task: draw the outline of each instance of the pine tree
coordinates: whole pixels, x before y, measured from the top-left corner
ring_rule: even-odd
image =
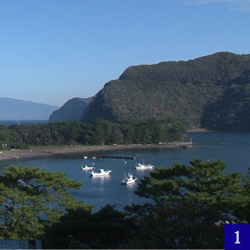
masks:
[[[223,248],[224,239],[223,231],[223,227],[219,227],[215,224],[220,220],[239,223],[247,223],[248,213],[250,201],[249,191],[249,181],[240,173],[234,173],[222,174],[227,165],[221,160],[215,161],[203,161],[199,159],[195,159],[188,165],[176,163],[170,168],[158,168],[153,172],[150,173],[150,177],[144,177],[140,182],[136,194],[142,197],[148,198],[149,202],[143,205],[134,205],[131,207],[126,207],[126,210],[132,214],[136,215],[144,233],[140,236],[147,235],[147,247],[162,248]],[[145,248],[139,234],[135,237],[133,245],[126,247],[141,248]],[[150,234],[154,230],[154,235]]]
[[[0,177],[0,238],[9,238],[32,239],[43,236],[44,231],[44,227],[51,225],[59,220],[60,217],[64,214],[67,209],[83,208],[88,211],[92,211],[92,206],[78,201],[72,196],[68,189],[80,189],[81,184],[74,180],[69,180],[64,172],[49,172],[32,166],[26,168],[22,166],[12,166],[8,168],[5,168],[3,173]]]

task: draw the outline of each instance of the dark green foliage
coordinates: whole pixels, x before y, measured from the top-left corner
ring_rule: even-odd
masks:
[[[250,131],[249,121],[244,119],[244,114],[249,114],[249,103],[248,105],[249,94],[245,86],[249,84],[250,60],[250,55],[239,55],[223,52],[187,61],[171,62],[164,62],[154,65],[143,65],[127,68],[118,80],[108,82],[101,91],[99,91],[86,110],[83,116],[83,121],[91,121],[98,117],[109,120],[118,121],[131,119],[142,120],[154,118],[157,119],[165,119],[171,117],[183,123],[190,129],[202,127],[210,129],[244,130]],[[230,99],[230,95],[226,94],[231,88],[241,88],[242,91],[236,95],[234,100]],[[243,125],[238,127],[229,119],[237,120]],[[218,116],[210,122],[214,114]],[[219,118],[223,125],[222,127],[219,123]],[[237,116],[238,112],[242,113]]]
[[[239,223],[249,223],[250,185],[249,180],[239,173],[222,174],[226,164],[222,161],[206,162],[196,158],[188,165],[176,163],[171,168],[159,168],[150,173],[150,177],[145,177],[139,182],[139,186],[136,192],[139,196],[148,198],[152,201],[144,205],[134,205],[130,207],[126,207],[127,213],[116,211],[114,206],[107,205],[99,211],[93,214],[88,211],[80,209],[70,209],[60,220],[51,227],[47,228],[45,236],[45,248],[61,248],[123,249],[224,249],[224,227],[216,225],[217,221],[234,220]]]
[[[53,145],[70,145],[74,144],[91,145],[101,145],[124,144],[147,143],[171,142],[181,140],[183,135],[186,131],[185,127],[179,122],[174,121],[173,119],[157,120],[152,119],[147,121],[129,121],[113,122],[101,119],[97,119],[91,123],[86,123],[74,121],[68,122],[53,122],[45,124],[41,124],[33,125],[29,124],[17,125],[13,125],[9,127],[1,126],[0,129],[0,147],[5,148],[26,148],[30,145],[42,146]]]
[[[248,181],[241,173],[230,173],[226,175],[221,174],[226,166],[224,162],[219,160],[214,162],[209,161],[205,162],[199,159],[195,159],[187,166],[183,164],[176,163],[170,168],[157,168],[156,171],[150,173],[150,177],[145,177],[140,180],[139,186],[136,192],[140,197],[144,197],[152,199],[156,205],[169,204],[174,204],[177,202],[184,202],[191,203],[195,202],[207,204],[215,206],[220,211],[226,212],[231,215],[233,215],[242,220],[240,210],[247,205],[249,201],[249,197],[245,186]]]
[[[131,207],[127,207],[126,210],[138,218],[138,222],[141,227],[141,232],[134,237],[125,248],[213,248],[218,249],[223,247],[224,240],[223,227],[219,227],[214,224],[220,220],[236,221],[239,222],[243,221],[247,222],[249,218],[249,206],[250,202],[249,189],[249,182],[241,173],[221,174],[225,167],[225,163],[221,161],[211,162],[209,161],[205,162],[199,159],[195,159],[187,166],[183,164],[176,163],[170,168],[157,168],[156,171],[150,173],[150,177],[145,177],[140,181],[139,186],[136,192],[139,196],[148,198],[152,201],[144,205],[135,205]],[[145,234],[147,242],[142,241]]]
[[[148,176],[140,180],[138,188],[136,192],[139,196],[148,198],[151,202],[141,205],[134,205],[130,207],[126,207],[127,213],[115,210],[115,206],[108,205],[95,213],[91,213],[93,207],[76,201],[66,189],[80,188],[80,183],[68,180],[63,172],[49,172],[33,167],[12,166],[5,169],[0,178],[0,237],[13,238],[34,239],[38,237],[44,239],[44,248],[69,249],[154,249],[223,249],[224,239],[224,228],[215,224],[220,220],[235,221],[239,223],[249,223],[250,191],[250,181],[239,173],[223,174],[225,163],[221,160],[213,162],[195,159],[188,165],[176,163],[171,168],[158,168]]]
[[[61,216],[65,213],[65,209],[71,209],[82,208],[82,209],[90,212],[93,206],[78,202],[71,194],[68,190],[71,189],[79,189],[81,184],[74,180],[69,180],[63,172],[50,172],[34,167],[12,166],[8,168],[5,168],[3,173],[0,177],[0,238],[25,239],[33,239],[43,237],[44,229],[45,226],[49,226],[58,221]]]
[[[207,106],[204,110],[204,114],[201,121],[204,127],[210,129],[215,129],[225,131],[239,131],[246,132],[250,130],[250,74],[247,81],[242,81],[246,83],[242,85],[240,84],[233,84],[226,90],[224,94],[220,100]],[[238,83],[242,82],[238,78]]]
[[[1,149],[16,148],[26,148],[26,145],[20,141],[20,137],[17,131],[15,130],[8,129],[6,126],[2,125],[0,125],[0,147]]]
[[[137,227],[133,218],[126,218],[126,213],[117,211],[114,206],[107,205],[97,212],[93,214],[82,209],[69,210],[67,214],[60,218],[60,222],[56,223],[50,228],[48,228],[45,237],[45,244],[46,248],[67,249],[67,248],[71,249],[75,248],[80,249],[89,249],[87,248],[95,249],[118,248],[119,245],[123,244],[134,235],[137,230]]]
[[[59,121],[64,121],[77,120],[77,121],[81,120],[84,110],[88,105],[89,102],[91,101],[92,97],[88,98],[75,98],[71,99],[64,104],[60,109],[56,110],[50,115],[49,120],[50,122]]]
[[[207,249],[223,249],[224,241],[224,228],[216,226],[214,222],[224,218],[213,206],[205,206],[201,204],[189,203],[188,205],[185,203],[179,202],[171,206],[159,206],[155,207],[155,214],[149,214],[145,213],[137,219],[137,224],[139,228],[139,232],[122,246],[122,248],[131,249]]]

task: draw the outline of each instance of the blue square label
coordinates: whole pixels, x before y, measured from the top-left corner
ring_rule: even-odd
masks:
[[[250,248],[250,224],[225,224],[224,227],[224,249],[227,250],[234,250],[238,249],[243,250],[249,250]]]

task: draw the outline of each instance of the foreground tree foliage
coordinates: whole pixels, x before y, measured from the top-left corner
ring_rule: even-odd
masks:
[[[223,228],[217,226],[214,224],[220,220],[235,221],[239,223],[246,223],[249,218],[249,207],[250,202],[249,191],[249,181],[240,173],[221,174],[225,167],[225,163],[221,160],[213,162],[207,161],[205,162],[199,159],[195,159],[187,166],[183,164],[176,163],[170,168],[157,168],[155,172],[151,172],[149,177],[145,177],[140,181],[138,189],[136,192],[139,196],[149,198],[150,202],[142,206],[136,205],[125,209],[138,218],[138,223],[141,227],[141,233],[135,236],[132,240],[126,247],[141,248],[219,248],[223,248],[224,240]],[[147,244],[141,239],[147,234]]]
[[[80,189],[81,184],[74,180],[69,180],[63,172],[50,172],[34,167],[11,166],[10,168],[5,168],[3,173],[0,177],[0,238],[27,239],[43,238],[44,228],[45,226],[49,226],[59,221],[59,219],[66,211],[66,209],[72,209],[81,208],[87,211],[92,211],[92,205],[86,205],[81,202],[78,202],[70,193],[67,189]]]
[[[188,165],[176,163],[171,168],[156,168],[149,176],[140,180],[136,194],[149,199],[149,202],[143,205],[135,205],[125,208],[125,212],[117,211],[113,205],[107,205],[97,212],[92,213],[92,206],[83,204],[75,200],[66,189],[71,188],[79,188],[80,184],[75,181],[68,180],[63,173],[59,172],[52,173],[32,167],[25,168],[14,166],[6,169],[0,177],[0,215],[1,237],[33,239],[39,237],[43,239],[44,248],[64,249],[68,248],[73,249],[86,248],[98,249],[102,248],[153,249],[224,249],[224,227],[216,225],[219,220],[240,223],[250,223],[250,181],[240,173],[232,173],[224,174],[225,163],[220,160],[212,162],[195,159]]]
[[[60,222],[56,223],[51,227],[47,228],[45,237],[44,246],[51,249],[66,249],[64,248],[73,249],[95,249],[118,248],[122,244],[123,244],[135,234],[139,231],[133,218],[127,218],[125,213],[115,210],[115,206],[107,205],[92,215],[89,211],[81,209],[83,208],[70,210],[65,216],[61,217]]]
[[[180,202],[170,206],[161,206],[155,207],[154,213],[148,214],[144,214],[139,217],[137,217],[136,224],[139,228],[138,233],[128,240],[121,248],[132,249],[208,249],[222,249],[224,241],[224,228],[222,227],[215,226],[214,222],[225,218],[212,206],[205,206],[193,203],[188,205],[184,203]]]
[[[43,124],[30,124],[12,125],[8,127],[4,126],[0,126],[0,148],[6,149],[15,148],[27,148],[31,145],[39,146],[58,145],[70,145],[74,144],[89,145],[101,145],[124,144],[139,144],[152,143],[180,141],[186,132],[186,126],[170,118],[163,120],[155,120],[155,119],[139,121],[132,121],[113,122],[101,119],[97,119],[90,123],[73,121],[69,122],[54,122]]]
[[[233,215],[240,217],[240,210],[248,203],[249,199],[247,196],[246,184],[248,183],[247,179],[240,173],[236,172],[237,173],[222,174],[226,167],[226,164],[220,160],[214,162],[208,161],[205,162],[199,159],[195,159],[187,166],[184,164],[175,163],[171,168],[157,168],[156,171],[150,173],[150,177],[145,177],[142,179],[136,192],[140,197],[144,197],[152,199],[156,205],[167,204],[174,204],[177,202],[197,202],[207,204],[215,205],[219,210],[227,208],[228,212],[233,211]]]
[[[45,242],[49,248],[96,248],[153,249],[224,249],[224,227],[215,225],[219,220],[240,223],[245,223],[249,222],[250,199],[249,194],[249,180],[239,173],[223,174],[225,163],[221,160],[213,162],[195,159],[188,165],[176,163],[171,168],[158,168],[148,176],[140,180],[138,188],[136,192],[139,196],[148,198],[149,202],[144,205],[135,205],[125,208],[127,213],[116,211],[114,206],[106,206],[98,212],[93,214],[80,210],[72,210],[60,219],[60,221],[47,230]]]

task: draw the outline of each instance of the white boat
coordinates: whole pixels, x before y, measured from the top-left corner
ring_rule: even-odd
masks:
[[[137,181],[137,177],[134,176],[130,173],[129,172],[126,176],[124,173],[124,178],[121,182],[121,184],[127,185],[133,183],[135,183]]]
[[[94,170],[96,168],[94,166],[90,166],[84,165],[83,167],[82,165],[82,170]]]
[[[138,163],[135,165],[135,169],[142,170],[150,169],[154,169],[156,167],[154,165],[150,164],[144,164]]]
[[[110,174],[111,174],[112,170],[109,170],[99,169],[99,172],[97,172],[91,171],[90,176],[94,177],[97,176],[106,176]]]

